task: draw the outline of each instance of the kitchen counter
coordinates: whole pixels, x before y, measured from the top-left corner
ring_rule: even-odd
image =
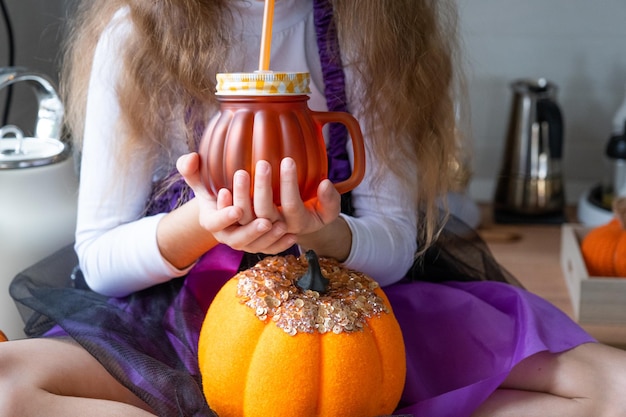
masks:
[[[481,206],[483,219],[479,232],[483,237],[497,260],[520,280],[526,289],[539,295],[551,302],[571,317],[574,318],[574,312],[561,266],[561,225],[514,225],[494,224],[489,205]],[[626,349],[626,325],[594,325],[581,324],[589,333],[601,342],[621,347]],[[576,222],[575,209],[569,207],[567,213],[568,222]]]

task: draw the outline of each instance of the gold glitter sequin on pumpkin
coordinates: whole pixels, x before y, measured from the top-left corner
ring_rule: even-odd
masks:
[[[312,290],[302,291],[294,283],[307,271],[308,263],[303,254],[298,258],[292,255],[284,257],[274,256],[263,259],[253,267],[238,274],[238,296],[241,302],[252,309],[260,320],[265,321],[270,320],[290,335],[295,335],[300,332],[307,333],[338,333],[361,331],[366,319],[389,311],[383,300],[374,290],[378,287],[378,283],[362,273],[344,268],[335,260],[330,258],[320,258],[319,262],[323,275],[330,280],[329,289],[324,295]]]

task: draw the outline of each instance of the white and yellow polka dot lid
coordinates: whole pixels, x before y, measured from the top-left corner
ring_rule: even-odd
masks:
[[[308,72],[284,72],[262,71],[257,71],[248,73],[220,73],[216,75],[217,80],[216,95],[297,95],[310,94],[310,76]]]

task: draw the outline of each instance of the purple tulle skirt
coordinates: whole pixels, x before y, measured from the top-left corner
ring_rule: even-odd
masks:
[[[501,282],[483,281],[424,282],[407,280],[384,288],[404,334],[407,356],[407,378],[403,394],[396,413],[432,417],[468,417],[502,382],[514,366],[525,358],[542,351],[561,352],[594,340],[562,312],[544,300],[516,286]],[[22,294],[19,300],[55,323],[55,327],[46,333],[47,337],[71,336],[101,361],[112,374],[152,407],[159,416],[213,416],[203,397],[197,359],[197,340],[206,309],[221,286],[236,273],[243,255],[223,246],[217,246],[200,261],[187,277],[154,287],[122,299],[107,299],[88,290],[43,288],[30,282],[14,283],[14,295]]]
[[[446,283],[408,282],[395,284],[385,289],[402,329],[407,349],[407,380],[398,412],[421,416],[456,417],[469,416],[503,381],[514,366],[525,358],[542,351],[562,352],[593,339],[559,310],[544,300],[522,289],[499,282],[480,281],[476,282],[450,282]]]

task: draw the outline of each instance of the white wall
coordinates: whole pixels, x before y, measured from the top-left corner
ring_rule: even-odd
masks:
[[[613,114],[624,98],[624,87],[626,83],[626,0],[459,0],[462,30],[467,60],[475,158],[473,179],[470,185],[470,195],[477,200],[488,201],[492,199],[494,183],[500,166],[512,94],[508,85],[516,78],[545,77],[559,86],[558,99],[565,120],[564,165],[567,199],[571,202],[578,200],[580,194],[599,181],[604,171],[604,147],[610,135]]]

